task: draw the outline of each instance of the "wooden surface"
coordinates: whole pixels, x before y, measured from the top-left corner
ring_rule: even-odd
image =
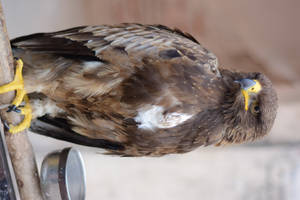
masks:
[[[38,200],[42,199],[39,187],[39,182],[35,159],[33,153],[31,144],[28,139],[26,131],[13,135],[9,133],[6,133],[6,141],[8,149],[10,155],[17,180],[17,182],[22,200]],[[13,80],[13,62],[10,45],[7,34],[6,26],[1,4],[0,1],[0,86]],[[1,118],[9,123],[17,124],[21,121],[21,117],[14,113],[6,113],[5,110],[1,110]],[[8,93],[0,95],[0,104],[6,104],[12,101],[13,97],[13,92]]]

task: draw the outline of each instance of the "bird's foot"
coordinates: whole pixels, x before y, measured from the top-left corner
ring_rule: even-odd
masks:
[[[22,114],[20,115],[24,115],[24,117],[23,121],[19,124],[15,126],[13,125],[9,125],[8,128],[9,132],[13,134],[16,133],[20,132],[30,127],[32,116],[32,111],[29,102],[28,96],[25,93],[24,97],[25,105],[23,106],[14,107],[11,111],[12,111]]]
[[[8,126],[9,132],[14,134],[15,133],[20,132],[30,126],[31,119],[32,117],[32,113],[28,98],[25,91],[22,73],[23,63],[21,59],[16,59],[16,67],[14,80],[10,83],[0,86],[0,94],[16,90],[16,96],[15,98],[9,107],[7,112],[9,112],[13,111],[21,114],[25,116],[24,117],[23,121],[19,124],[15,126],[11,125]],[[20,106],[20,105],[23,101],[25,102],[25,106]]]

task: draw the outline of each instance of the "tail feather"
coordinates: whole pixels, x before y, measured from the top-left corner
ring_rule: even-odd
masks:
[[[29,51],[34,53],[43,54],[51,54],[68,58],[78,59],[90,61],[99,61],[100,59],[96,56],[94,51],[85,45],[86,40],[80,41],[74,41],[67,38],[61,37],[54,37],[58,33],[67,33],[71,31],[80,30],[82,27],[75,28],[59,32],[49,33],[38,33],[24,36],[13,39],[10,42],[13,50],[25,51]],[[88,33],[91,34],[93,33]]]
[[[86,146],[101,148],[114,151],[121,151],[125,149],[123,145],[120,143],[102,139],[93,139],[79,134],[71,130],[66,124],[65,120],[63,119],[57,118],[53,118],[49,116],[45,115],[45,116],[39,118],[31,123],[31,125],[30,130],[36,133],[43,135],[61,140],[67,141],[73,143]]]

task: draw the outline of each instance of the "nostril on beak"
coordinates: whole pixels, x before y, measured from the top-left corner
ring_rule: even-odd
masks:
[[[257,83],[253,80],[249,79],[242,79],[236,82],[240,83],[242,89],[246,90],[255,85]]]

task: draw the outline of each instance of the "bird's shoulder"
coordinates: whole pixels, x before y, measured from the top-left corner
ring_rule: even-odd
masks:
[[[12,46],[37,53],[48,53],[73,58],[89,60],[93,61],[98,60],[115,64],[129,65],[133,63],[139,64],[144,57],[165,61],[175,59],[179,62],[183,60],[189,60],[202,66],[211,68],[214,72],[218,70],[218,65],[216,56],[205,48],[192,36],[177,29],[172,29],[162,25],[146,25],[130,23],[122,23],[124,24],[110,25],[88,26],[83,26],[50,33],[42,33],[34,34],[17,38],[11,41]]]
[[[95,52],[95,55],[101,59],[112,62],[118,61],[121,55],[127,58],[130,58],[130,61],[138,63],[144,56],[160,60],[170,60],[175,58],[179,61],[182,59],[187,59],[200,64],[204,65],[206,64],[217,70],[217,60],[216,56],[205,48],[192,36],[177,29],[171,29],[165,26],[159,25],[124,24],[120,24],[118,25],[112,25],[92,26],[82,27],[61,32],[54,33],[54,37],[61,38],[65,38],[82,43],[82,44]]]
[[[107,94],[117,88],[127,94],[122,100],[129,101],[136,99],[142,100],[144,96],[149,96],[149,91],[155,95],[166,87],[174,93],[178,94],[181,98],[200,94],[202,98],[215,95],[209,95],[215,86],[214,82],[220,75],[216,56],[201,45],[189,33],[184,33],[178,29],[171,29],[165,26],[159,25],[119,24],[117,25],[83,26],[50,33],[40,33],[18,38],[11,41],[13,48],[22,49],[31,56],[22,58],[29,64],[36,67],[31,69],[37,73],[37,68],[36,63],[41,63],[46,62],[45,58],[49,59],[45,65],[41,64],[38,68],[48,69],[50,63],[53,70],[43,70],[42,76],[47,75],[45,80],[56,79],[61,76],[69,89],[73,89],[75,93],[81,94],[85,96],[90,96]],[[140,95],[142,98],[135,98]]]

